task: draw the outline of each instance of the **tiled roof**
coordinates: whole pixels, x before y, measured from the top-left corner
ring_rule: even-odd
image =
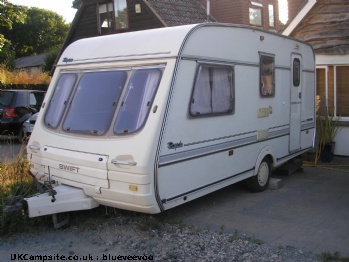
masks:
[[[175,26],[189,24],[201,23],[207,21],[207,17],[206,10],[198,1],[194,0],[147,0],[148,4],[152,7],[166,24],[168,26]],[[210,21],[216,21],[211,16]]]
[[[16,68],[23,68],[40,66],[44,64],[44,60],[47,54],[48,53],[45,53],[41,54],[32,56],[24,57],[16,59]]]

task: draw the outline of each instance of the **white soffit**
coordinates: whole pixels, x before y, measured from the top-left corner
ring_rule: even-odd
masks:
[[[308,13],[310,11],[317,1],[318,0],[308,0],[308,1],[305,5],[300,11],[293,19],[282,33],[282,35],[284,35],[289,36],[292,32],[298,25]]]
[[[347,55],[316,55],[316,64],[317,66],[326,65],[349,65],[349,54],[345,54]]]

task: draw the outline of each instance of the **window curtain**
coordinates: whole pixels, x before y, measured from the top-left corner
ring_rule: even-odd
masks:
[[[191,114],[195,115],[199,114],[203,114],[212,113],[212,109],[211,102],[212,99],[211,94],[210,79],[209,68],[204,67],[200,67],[198,75],[194,89],[193,100],[191,106]]]
[[[212,72],[212,81],[213,79],[212,87],[212,107],[213,113],[226,112],[230,110],[231,108],[231,87],[229,79],[229,73],[227,69],[221,69],[215,68]]]

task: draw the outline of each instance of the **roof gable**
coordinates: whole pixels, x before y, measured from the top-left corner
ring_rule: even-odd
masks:
[[[24,68],[40,66],[44,64],[45,56],[46,58],[47,53],[37,55],[24,57],[16,59],[16,68]]]
[[[198,1],[194,0],[175,0],[177,1],[169,0],[165,0],[161,1],[155,0],[149,0],[145,1],[157,14],[166,24],[168,26],[176,26],[180,25],[201,23],[207,21],[207,15],[206,10]],[[210,21],[216,21],[211,16]]]

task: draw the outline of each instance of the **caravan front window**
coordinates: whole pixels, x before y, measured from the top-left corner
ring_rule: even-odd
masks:
[[[46,125],[52,128],[57,128],[60,122],[68,102],[70,96],[77,78],[77,75],[74,73],[63,73],[60,77],[55,88],[55,90],[51,99],[48,106],[48,109],[45,116],[44,121]]]
[[[124,134],[134,132],[138,130],[142,126],[145,121],[147,117],[158,86],[161,78],[161,71],[158,69],[140,69],[135,71],[132,75],[130,80],[125,94],[122,101],[120,110],[117,117],[114,127],[114,133],[119,134]]]
[[[198,70],[190,106],[190,114],[193,116],[197,116],[215,114],[223,114],[232,113],[234,109],[234,71],[232,66],[219,66],[201,65]]]
[[[99,72],[95,72],[85,73],[81,78],[74,96],[70,104],[66,118],[63,124],[63,129],[68,132],[74,132],[95,135],[102,135],[108,130],[124,85],[127,77],[126,72],[120,71],[103,71]]]

